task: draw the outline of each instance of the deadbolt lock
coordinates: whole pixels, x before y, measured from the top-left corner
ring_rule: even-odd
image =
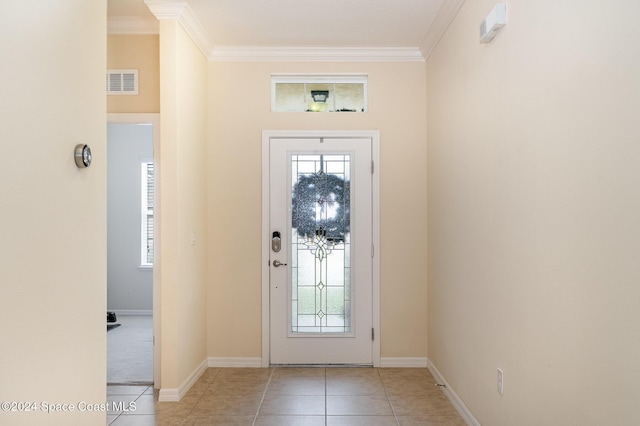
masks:
[[[275,252],[279,252],[281,249],[281,236],[280,232],[276,231],[272,233],[272,250]]]

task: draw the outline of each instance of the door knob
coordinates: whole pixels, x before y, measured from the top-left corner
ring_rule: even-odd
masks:
[[[288,265],[285,263],[283,263],[278,260],[274,260],[273,262],[273,266],[275,267],[284,266]]]

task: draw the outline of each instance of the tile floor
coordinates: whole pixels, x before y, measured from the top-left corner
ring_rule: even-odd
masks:
[[[126,402],[135,401],[135,411],[109,413],[106,424],[113,426],[181,425],[268,426],[377,426],[396,425],[465,426],[464,422],[441,390],[435,386],[435,381],[427,369],[361,368],[277,368],[260,369],[209,368],[180,402],[157,402],[157,392],[146,386],[107,386],[108,401]]]

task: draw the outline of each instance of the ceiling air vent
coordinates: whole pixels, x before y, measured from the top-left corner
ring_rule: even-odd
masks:
[[[138,95],[138,69],[112,69],[108,70],[107,69],[106,82],[107,95]]]

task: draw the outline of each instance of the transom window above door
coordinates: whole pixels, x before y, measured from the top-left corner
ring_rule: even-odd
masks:
[[[367,75],[358,74],[340,75],[301,75],[275,74],[271,76],[272,112],[366,112],[368,107]]]

